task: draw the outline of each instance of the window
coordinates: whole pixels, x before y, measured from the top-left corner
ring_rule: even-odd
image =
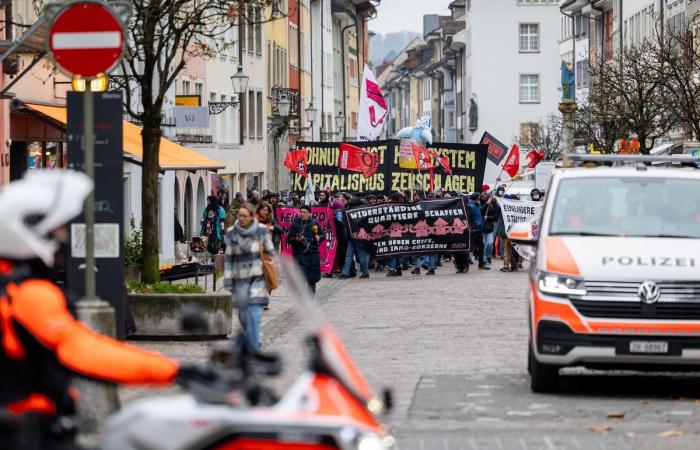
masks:
[[[196,83],[195,84],[195,95],[196,95],[201,99],[202,94],[203,90],[203,84],[199,82],[198,82]]]
[[[263,130],[262,132],[263,124],[263,99],[262,92],[257,92],[257,136],[258,140],[263,138]]]
[[[296,68],[299,68],[299,56],[300,58],[299,48],[298,43],[299,45],[299,32],[298,28],[294,25],[290,23],[289,30],[289,35],[290,61],[290,65]]]
[[[182,84],[183,88],[183,95],[189,95],[190,91],[190,81],[183,80]]]
[[[520,75],[520,103],[539,103],[540,100],[539,95],[539,75],[535,74],[527,74],[523,75]]]
[[[432,92],[432,86],[431,79],[429,78],[424,78],[423,80],[423,84],[422,88],[423,92],[423,100],[426,101],[430,100]]]
[[[520,145],[523,147],[532,147],[537,145],[537,141],[539,132],[539,125],[536,123],[520,123]]]
[[[255,11],[255,52],[258,56],[262,55],[262,8],[256,8]]]
[[[585,88],[589,87],[590,83],[590,66],[588,60],[576,61],[576,72],[575,76],[576,82],[576,88]]]
[[[588,17],[580,15],[575,17],[574,30],[574,34],[576,38],[583,38],[588,35],[589,21]]]
[[[238,20],[239,22],[239,33],[240,41],[239,45],[241,45],[243,51],[247,51],[246,42],[247,42],[246,33],[247,28],[246,25],[246,20],[244,16],[240,16]]]
[[[216,136],[218,141],[223,143],[230,142],[228,136],[230,128],[229,117],[230,112],[230,108],[228,108],[220,114],[222,118],[222,126],[220,132],[220,136]],[[221,102],[228,102],[228,96],[221,94]]]
[[[357,87],[358,85],[358,76],[357,61],[354,57],[350,57],[349,60],[348,71],[350,76],[349,77],[349,81],[352,86]]]
[[[351,112],[351,129],[353,130],[357,130],[357,126],[358,114],[355,112]]]
[[[239,113],[242,115],[241,124],[244,139],[248,137],[246,122],[249,117],[246,116],[247,108],[247,96],[244,94],[240,96],[240,100]]]
[[[218,117],[216,116],[212,116],[210,122],[210,131],[213,139],[216,139],[217,129],[217,125]],[[217,97],[215,93],[210,93],[210,102],[216,102]]]
[[[539,52],[540,48],[539,41],[539,24],[520,24],[519,35],[519,52]]]
[[[254,91],[249,91],[248,94],[248,134],[251,139],[255,138],[256,125],[255,104],[256,99]]]
[[[254,24],[255,18],[256,17],[255,8],[249,6],[248,11],[247,22],[247,51],[252,54],[255,50],[255,42],[256,38],[255,34],[256,32],[256,28]]]

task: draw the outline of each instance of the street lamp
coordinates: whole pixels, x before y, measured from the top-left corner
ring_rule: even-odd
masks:
[[[235,94],[245,94],[247,91],[249,78],[243,71],[243,67],[239,66],[236,74],[230,77],[232,82],[233,88]]]
[[[90,87],[92,92],[104,92],[108,89],[109,83],[109,78],[104,74],[99,74],[98,76],[90,80]],[[72,80],[71,84],[74,92],[85,92],[87,83],[86,79],[79,76],[75,76]]]
[[[278,112],[279,110],[279,115],[284,118],[288,117],[290,109],[291,103],[286,93],[282,93],[280,98],[277,102]]]
[[[344,142],[345,139],[345,135],[344,131],[345,127],[345,118],[342,112],[340,112],[335,118],[336,126],[337,127],[339,136],[341,137]]]
[[[311,101],[309,105],[305,110],[306,117],[309,122],[310,122],[311,134],[311,138],[313,141],[313,125],[316,119],[318,111],[313,105],[313,101]]]

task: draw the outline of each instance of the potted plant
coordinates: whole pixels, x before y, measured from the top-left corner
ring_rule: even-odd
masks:
[[[140,281],[141,277],[141,264],[143,259],[142,236],[142,230],[140,226],[137,229],[134,216],[132,215],[130,219],[130,231],[124,242],[124,254],[125,276],[125,281]]]

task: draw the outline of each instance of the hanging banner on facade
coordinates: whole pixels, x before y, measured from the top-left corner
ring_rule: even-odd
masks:
[[[537,202],[533,201],[498,198],[498,202],[501,208],[503,218],[506,231],[515,223],[523,222],[530,223],[532,227],[533,236],[538,236],[539,226],[539,220],[544,206],[544,202]]]
[[[368,242],[375,245],[377,257],[394,256],[406,254],[422,254],[464,252],[469,249],[469,231],[465,201],[462,197],[448,199],[423,201],[416,203],[395,203],[355,208],[345,211],[346,221],[353,239]]]
[[[338,242],[336,236],[337,236],[333,214],[333,210],[326,207],[312,207],[311,216],[319,222],[322,230],[325,234],[325,241],[321,243],[319,250],[321,263],[321,273],[331,273],[333,266],[336,254]],[[292,248],[287,242],[287,234],[292,225],[294,220],[299,214],[299,209],[292,207],[277,207],[276,212],[276,217],[280,227],[284,229],[281,239],[282,254],[292,257]]]
[[[348,191],[365,191],[387,193],[409,191],[418,187],[428,191],[430,184],[430,174],[402,166],[401,146],[398,140],[360,141],[353,144],[367,151],[377,153],[379,161],[377,172],[371,177],[365,179],[361,173],[352,173],[338,168],[339,143],[323,142],[298,142],[297,147],[309,150],[308,165],[308,171],[313,174],[314,183],[319,186],[330,184],[331,190]],[[478,191],[483,182],[488,149],[486,145],[446,143],[434,143],[426,148],[439,157],[446,157],[453,172],[449,174],[437,167],[434,171],[434,186],[447,191],[471,192]],[[300,174],[292,173],[292,191],[303,192],[307,182]]]

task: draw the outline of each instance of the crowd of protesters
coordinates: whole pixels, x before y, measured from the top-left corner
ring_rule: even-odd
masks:
[[[210,198],[210,205],[204,214],[210,217],[215,215],[210,211],[219,207],[226,211],[223,225],[227,230],[237,221],[239,208],[248,204],[255,212],[255,220],[269,230],[275,249],[279,252],[284,230],[277,221],[276,210],[278,206],[288,206],[300,208],[300,212],[287,232],[287,240],[312,292],[322,276],[344,278],[357,277],[359,268],[359,278],[370,278],[370,271],[384,272],[391,277],[403,276],[405,270],[415,275],[424,274],[431,275],[446,262],[452,262],[457,273],[467,273],[471,264],[482,270],[491,270],[494,259],[500,259],[503,263],[499,270],[503,272],[514,272],[522,268],[522,259],[507,237],[507,232],[497,198],[520,199],[518,194],[508,194],[506,184],[493,189],[485,184],[480,191],[468,194],[437,189],[433,192],[419,191],[387,194],[332,192],[324,190],[316,193],[312,200],[294,193],[280,195],[266,190],[261,192],[254,190],[247,192],[245,197],[239,192],[230,200],[224,191]],[[423,200],[449,198],[463,196],[467,203],[467,214],[470,230],[470,251],[451,254],[425,254],[383,258],[376,258],[376,249],[371,242],[352,240],[344,216],[344,211],[360,206],[392,203],[417,202]],[[319,246],[326,238],[318,222],[311,217],[311,206],[327,207],[332,210],[335,223],[337,244],[336,255],[332,272],[321,275]],[[530,194],[530,200],[540,201],[544,194],[534,188]],[[220,228],[208,228],[216,234]],[[216,214],[217,221],[222,215]]]

